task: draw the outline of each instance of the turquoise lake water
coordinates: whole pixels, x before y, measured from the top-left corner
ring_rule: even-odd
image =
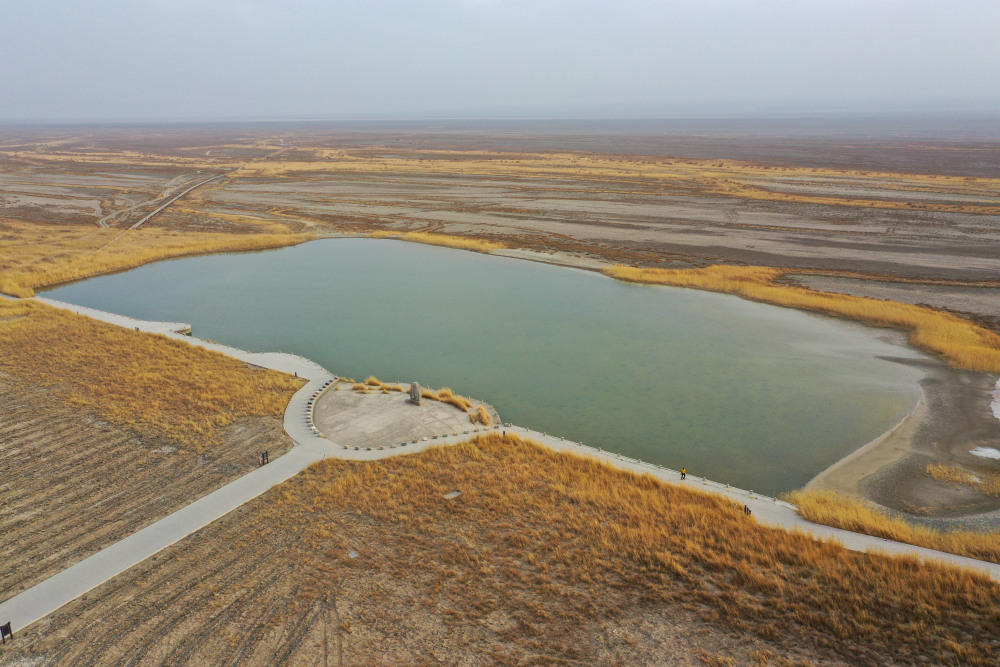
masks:
[[[194,335],[255,351],[281,350],[309,357],[338,375],[445,386],[495,405],[504,420],[707,477],[771,494],[801,486],[817,473],[897,423],[918,400],[917,370],[880,357],[918,357],[914,351],[879,339],[873,331],[851,323],[694,290],[624,284],[592,272],[390,240],[330,239],[274,251],[209,256],[167,261],[50,290],[48,297],[143,319],[191,322]]]

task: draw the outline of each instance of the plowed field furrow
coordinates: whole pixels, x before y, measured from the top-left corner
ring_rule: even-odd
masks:
[[[224,572],[228,575],[221,582],[214,577],[198,580],[213,589],[227,590],[243,585],[253,585],[254,597],[261,595],[270,586],[262,586],[256,580],[260,572],[275,572],[269,580],[274,583],[289,579],[289,565],[280,566],[280,557],[289,546],[297,542],[299,535],[274,539],[275,535],[280,532],[280,527],[262,539],[269,548],[262,553],[256,550],[251,558],[245,553],[232,561],[239,566],[216,569],[214,573]],[[214,616],[204,623],[207,627],[198,628],[194,633],[186,633],[178,645],[165,661],[174,664],[180,664],[188,661],[194,651],[204,649],[203,640],[210,636],[212,629],[218,627],[221,621],[236,618],[236,610],[227,608],[226,612]],[[213,540],[218,543],[231,543],[237,536],[227,524],[226,534],[213,536]],[[274,608],[286,609],[291,596],[287,596]],[[239,601],[243,604],[249,603],[252,599],[246,596]],[[203,606],[203,601],[192,600],[193,604]],[[160,642],[164,640],[162,636],[154,639]],[[235,549],[233,553],[241,553],[242,549]],[[279,563],[277,567],[271,565],[275,562]],[[177,584],[167,583],[172,586]]]
[[[167,581],[160,581],[144,586],[144,596],[156,610],[149,613],[136,613],[127,605],[122,605],[115,610],[115,617],[108,619],[93,630],[94,635],[103,637],[101,644],[79,647],[80,653],[71,657],[73,661],[109,662],[109,653],[120,653],[138,644],[153,644],[163,639],[170,629],[181,626],[194,610],[207,604],[204,595],[198,593],[199,588],[216,588],[215,578],[221,573],[233,569],[234,564],[239,562],[241,555],[235,552],[231,557],[210,565],[204,563],[204,569],[200,572],[184,563],[177,562],[172,567],[169,560],[158,557],[156,571]],[[120,598],[126,586],[113,581],[106,584],[97,592],[102,599]],[[163,597],[156,596],[155,591],[169,591]],[[67,627],[64,631],[75,632],[80,630]],[[112,662],[123,662],[120,657]],[[150,572],[152,568],[146,567],[146,574]]]
[[[163,663],[176,664],[183,661],[174,654],[185,655],[198,646],[198,642],[188,642],[189,632],[183,631],[186,620],[205,608],[207,596],[194,592],[203,587],[209,590],[227,590],[251,581],[254,573],[264,569],[283,551],[282,540],[264,539],[257,544],[266,544],[271,548],[263,552],[255,551],[251,559],[241,548],[227,551],[223,557],[215,548],[197,568],[190,567],[186,561],[172,561],[169,552],[158,558],[156,568],[147,568],[147,573],[155,572],[155,579],[143,587],[160,612],[149,615],[128,613],[127,620],[138,619],[132,624],[119,627],[98,647],[88,657],[102,663],[108,659],[107,652],[113,647],[123,650],[136,650],[135,659],[150,651],[152,647],[178,644],[170,654],[161,658]],[[101,596],[115,598],[123,587],[110,582],[110,588],[101,591]],[[214,542],[227,543],[226,536],[214,536]],[[156,591],[168,591],[161,598],[155,595]],[[171,641],[170,634],[184,633]],[[286,575],[281,571],[276,576],[280,578]],[[185,541],[173,549],[180,550]],[[126,619],[116,619],[119,624]]]
[[[32,500],[33,505],[55,506],[76,502],[83,496],[96,492],[102,492],[108,484],[112,474],[133,468],[142,453],[126,450],[124,438],[102,442],[89,459],[95,462],[90,464],[87,457],[81,457],[73,468],[68,463],[55,469],[33,462],[19,467],[19,474],[26,477],[45,477],[50,481],[46,486],[49,492],[46,498]],[[9,499],[5,494],[4,501],[9,503],[16,499],[23,502],[23,497],[28,495],[32,489],[29,484],[15,487],[15,495]],[[105,453],[119,449],[116,456]],[[64,491],[72,495],[63,495]]]
[[[275,572],[265,580],[254,582],[251,589],[237,600],[228,604],[224,611],[197,627],[195,631],[185,635],[174,652],[169,657],[169,662],[176,664],[197,664],[192,657],[197,652],[205,650],[211,654],[210,645],[215,638],[222,635],[233,622],[240,617],[246,609],[260,609],[260,599],[270,593],[271,589],[278,581],[286,578],[285,572]],[[140,649],[143,654],[150,648],[151,644],[147,644]],[[259,565],[269,566],[273,559],[269,559]]]
[[[274,459],[289,449],[290,441],[283,433],[280,418],[249,418],[222,433],[217,446],[202,455],[182,453],[145,437],[141,432],[105,423],[22,380],[0,376],[0,452],[11,464],[0,477],[0,595],[0,600],[6,599],[161,518],[255,468],[257,452],[267,448]]]
[[[267,587],[262,587],[262,598],[258,603],[257,609],[260,610],[253,621],[246,625],[246,631],[241,643],[236,647],[227,663],[234,666],[242,665],[250,661],[257,650],[267,630],[279,615],[277,610],[285,608],[287,601],[283,597],[279,600],[280,592],[272,585],[280,578],[277,574]]]
[[[312,630],[322,610],[322,605],[316,603],[310,607],[308,613],[301,614],[298,618],[288,619],[292,622],[286,623],[285,627],[289,630],[287,638],[283,640],[274,654],[271,664],[289,664],[291,657],[301,644],[304,639]]]

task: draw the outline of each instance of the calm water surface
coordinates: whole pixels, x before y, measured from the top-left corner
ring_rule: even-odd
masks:
[[[329,239],[277,251],[191,258],[160,263],[51,290],[45,296],[139,318],[191,322],[194,335],[257,351],[280,350],[302,354],[342,376],[418,382],[435,387],[443,386],[492,403],[507,421],[544,431],[746,488],[773,493],[801,486],[821,470],[897,423],[918,399],[917,371],[879,356],[916,357],[915,352],[880,340],[861,326],[715,294],[674,288],[627,285],[590,272],[389,240]]]

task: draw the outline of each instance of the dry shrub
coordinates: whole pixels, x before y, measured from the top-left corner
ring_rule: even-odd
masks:
[[[888,656],[905,665],[930,655],[935,663],[992,665],[1000,645],[996,603],[1000,587],[985,576],[962,569],[905,558],[851,552],[834,543],[817,542],[804,533],[763,527],[728,500],[611,467],[593,459],[554,451],[495,432],[468,443],[375,462],[323,461],[288,483],[274,508],[293,531],[298,525],[315,532],[306,542],[331,545],[333,560],[363,539],[367,554],[357,576],[384,577],[415,588],[432,614],[447,610],[449,624],[476,626],[498,609],[515,617],[519,633],[507,638],[509,648],[543,648],[560,629],[642,611],[659,616],[664,606],[683,605],[714,625],[785,647],[812,647],[822,655],[855,664],[873,664]],[[442,496],[456,489],[463,494],[451,502]]]
[[[130,427],[183,444],[186,448],[202,451],[216,442],[216,430],[247,416],[282,415],[290,397],[305,381],[274,371],[252,367],[230,357],[163,336],[133,331],[35,302],[0,300],[0,371],[46,387],[70,403],[91,410],[110,422]]]
[[[798,506],[799,513],[810,521],[843,529],[1000,564],[1000,535],[993,533],[984,533],[969,531],[938,531],[925,527],[911,524],[902,519],[890,516],[873,505],[857,498],[845,496],[831,491],[811,490],[791,492],[787,499]]]
[[[623,281],[688,287],[732,294],[757,301],[848,318],[870,325],[896,328],[908,331],[910,342],[917,347],[941,356],[950,364],[958,368],[1000,374],[1000,336],[955,315],[918,306],[891,301],[816,291],[801,287],[779,284],[775,281],[784,274],[784,269],[719,265],[696,269],[646,269],[623,266],[616,266],[603,270],[607,275]]]

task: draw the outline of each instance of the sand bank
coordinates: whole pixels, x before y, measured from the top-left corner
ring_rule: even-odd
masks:
[[[896,462],[912,451],[911,446],[918,428],[929,415],[923,391],[916,405],[904,418],[888,431],[832,465],[817,475],[806,485],[806,489],[831,490],[846,494],[858,495],[860,482],[867,477],[885,466]]]

